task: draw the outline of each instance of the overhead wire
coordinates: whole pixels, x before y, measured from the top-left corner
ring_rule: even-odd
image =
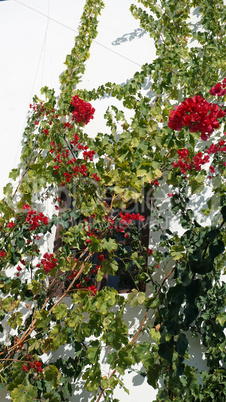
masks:
[[[94,42],[95,43],[109,51],[126,60],[132,63],[137,65],[137,66],[141,67],[142,65],[119,53],[102,44],[96,40],[93,40]],[[50,20],[64,27],[65,28],[70,30],[76,33],[78,33],[78,30],[75,29],[70,27],[63,23],[51,17],[49,17]],[[13,1],[22,5],[38,13],[43,16],[48,17],[46,14],[26,4],[25,4],[18,0],[13,0]]]
[[[43,69],[44,69],[45,54],[44,49],[45,49],[48,31],[50,19],[51,19],[49,13],[50,15],[50,0],[48,0],[48,16],[44,15],[48,18],[47,22],[44,36],[42,45],[38,62],[34,77],[32,87],[30,93],[29,100],[29,104],[31,103],[34,93],[34,89],[38,74],[39,68],[40,66],[43,53],[44,51],[43,64]],[[17,158],[21,145],[20,143],[16,152],[14,163],[15,166],[17,159],[19,158]],[[27,115],[24,120],[23,127],[23,131],[27,120]],[[43,70],[42,71],[42,76],[41,80],[43,81]],[[18,2],[15,0],[14,0],[14,1]]]
[[[46,48],[47,36],[49,27],[50,19],[50,0],[48,0],[48,19],[45,34],[44,41],[43,58],[42,72],[41,79],[41,87],[43,86],[44,70],[45,66],[46,54]],[[51,57],[50,51],[51,53],[51,46],[48,51],[49,59],[51,64]],[[51,65],[50,66],[50,72],[51,70]],[[51,79],[51,75],[50,73],[50,77]]]
[[[48,10],[47,15],[44,13],[18,0],[12,0],[15,2],[22,5],[43,16],[47,18],[47,22],[44,36],[42,45],[38,62],[32,86],[29,99],[29,103],[32,103],[31,102],[33,95],[36,79],[37,80],[38,73],[42,57],[43,55],[43,61],[42,72],[41,83],[43,80],[44,72],[45,56],[46,52],[45,52],[47,37],[49,26],[50,21],[52,21],[59,25],[60,25],[67,29],[76,33],[78,33],[78,30],[72,28],[59,21],[58,21],[50,16],[50,0],[48,0]],[[126,60],[141,67],[142,66],[138,63],[126,57],[104,45],[95,40],[94,41],[95,43],[109,51]],[[15,160],[16,161],[20,146],[20,144],[16,153]],[[27,118],[25,118],[23,126],[24,128]]]

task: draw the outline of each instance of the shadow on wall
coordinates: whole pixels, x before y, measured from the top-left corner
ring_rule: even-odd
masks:
[[[124,34],[123,36],[116,39],[112,42],[112,45],[116,46],[120,45],[125,42],[131,41],[137,38],[139,38],[143,37],[146,33],[147,35],[146,31],[140,28],[137,28],[132,32]]]

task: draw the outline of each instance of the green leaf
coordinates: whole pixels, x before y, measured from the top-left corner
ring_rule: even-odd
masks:
[[[12,169],[10,173],[9,174],[9,178],[13,178],[11,179],[16,180],[17,176],[18,178],[19,173],[19,169]]]
[[[44,369],[44,374],[45,378],[52,386],[54,388],[58,387],[59,383],[59,380],[61,376],[61,374],[58,370],[54,365],[50,365]]]
[[[155,328],[151,328],[150,333],[151,337],[155,343],[156,341],[157,345],[160,341],[161,335],[160,331],[156,331],[156,329]]]
[[[11,399],[12,397],[12,402],[33,402],[34,400],[37,396],[37,391],[36,387],[35,387],[30,384],[31,385],[27,385],[20,384],[17,388],[13,388],[15,389],[10,393]]]
[[[102,241],[102,248],[108,250],[106,251],[111,252],[117,249],[118,246],[117,245],[115,241],[116,240],[109,238],[111,239],[107,240],[104,238]]]
[[[159,344],[159,353],[160,357],[161,357],[165,360],[170,363],[172,363],[173,351],[173,342],[171,339],[170,341]]]
[[[161,170],[160,169],[156,169],[154,170],[155,176],[156,178],[160,178],[162,175],[163,174]]]
[[[127,300],[130,305],[132,306],[136,306],[140,304],[141,305],[143,304],[146,298],[145,293],[141,292],[139,292],[135,289],[133,289],[131,293],[129,293]]]
[[[221,212],[223,219],[224,223],[226,220],[226,205],[225,205],[221,208]]]
[[[188,304],[184,310],[185,318],[185,320],[184,321],[187,326],[191,324],[196,318],[199,312],[198,307],[193,304]]]
[[[39,293],[41,288],[41,284],[37,281],[36,280],[32,280],[28,285],[28,290],[31,290],[34,295]]]
[[[180,333],[176,343],[176,349],[179,355],[184,356],[185,353],[187,349],[188,345],[188,341],[186,336],[184,335],[186,334]]]
[[[68,308],[66,304],[64,302],[62,303],[61,304],[56,306],[53,310],[53,314],[55,315],[57,320],[60,320],[65,318],[66,317],[67,317],[68,312]]]
[[[87,355],[91,364],[95,364],[98,360],[99,359],[100,351],[101,350],[100,345],[98,341],[95,341],[93,342],[92,343],[93,346],[92,346],[87,349]]]
[[[154,364],[148,369],[147,374],[147,380],[148,384],[152,386],[155,390],[158,386],[158,382],[159,376],[161,370],[161,366],[157,364]]]
[[[223,327],[226,321],[226,312],[220,314],[216,317],[216,321],[219,322],[222,327]]]
[[[137,177],[146,177],[147,173],[147,171],[143,169],[138,169],[137,172]]]
[[[15,330],[16,328],[18,328],[16,327],[21,325],[23,321],[23,320],[22,316],[23,317],[22,313],[19,312],[13,313],[9,319],[7,323],[10,326]]]
[[[154,296],[150,298],[145,300],[145,307],[149,309],[149,308],[154,309],[158,308],[160,304],[160,301],[158,297]]]
[[[197,280],[193,280],[189,285],[185,287],[185,293],[189,302],[190,303],[194,301],[200,294],[202,287],[201,280],[199,279],[195,279]]]
[[[212,259],[216,258],[216,257],[224,252],[225,248],[224,242],[220,240],[217,240],[217,241],[213,243],[215,244],[211,244],[209,248],[210,256]]]
[[[35,324],[37,328],[41,328],[46,329],[49,324],[51,319],[49,315],[48,317],[48,311],[42,310],[41,310],[37,312],[35,316],[36,320],[36,324]]]
[[[8,183],[3,189],[3,191],[4,195],[9,196],[11,196],[13,192],[13,188],[11,183]]]

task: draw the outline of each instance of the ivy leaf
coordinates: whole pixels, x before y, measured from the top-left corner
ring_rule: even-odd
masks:
[[[145,177],[147,175],[147,171],[143,169],[139,169],[138,171],[137,169],[137,177]]]
[[[42,310],[41,310],[37,312],[35,316],[36,320],[36,327],[38,328],[42,328],[46,329],[49,324],[51,319],[50,316],[48,318],[48,311]]]
[[[146,299],[144,305],[145,303],[145,306],[147,309],[152,308],[150,309],[155,309],[159,307],[160,303],[160,299],[158,297],[154,296],[153,297]]]
[[[155,343],[156,342],[158,344],[160,340],[161,336],[160,332],[155,329],[156,328],[151,328],[150,333],[151,337]]]
[[[223,253],[225,248],[224,242],[220,240],[219,240],[213,244],[210,245],[209,248],[210,257],[213,259],[214,259],[219,255]]]
[[[16,328],[18,328],[16,327],[21,325],[23,321],[23,320],[22,316],[23,317],[22,313],[18,312],[17,313],[13,313],[9,319],[7,323],[10,326],[15,330]]]
[[[197,280],[193,280],[189,285],[185,287],[185,293],[189,302],[193,302],[200,294],[202,288],[201,284],[201,280],[199,279],[195,279]]]
[[[3,192],[5,196],[11,196],[13,191],[13,188],[11,183],[9,183],[3,188]]]
[[[184,335],[186,334],[181,333],[180,334],[177,340],[176,345],[176,349],[179,355],[184,356],[185,353],[187,349],[188,345],[188,341],[186,336]]]
[[[103,249],[105,249],[109,252],[110,252],[117,249],[118,246],[117,245],[115,241],[115,240],[110,238],[109,240],[103,239],[102,240],[102,245]]]
[[[100,345],[98,341],[95,341],[91,344],[94,346],[89,347],[87,350],[87,355],[91,364],[93,364],[97,362],[99,357],[100,351]]]
[[[53,314],[55,314],[57,320],[59,320],[64,319],[67,315],[68,311],[68,307],[67,306],[64,302],[62,303],[61,304],[56,306],[53,310]]]
[[[41,288],[41,284],[37,281],[36,280],[32,280],[28,285],[27,287],[29,291],[30,289],[34,295],[39,293]]]
[[[173,351],[173,342],[171,339],[170,341],[162,343],[159,346],[159,354],[162,358],[170,363],[172,363]]]
[[[157,364],[153,364],[149,369],[147,373],[147,381],[149,385],[150,385],[155,389],[157,388],[158,384],[157,382],[159,378],[159,374],[161,369],[161,366]]]
[[[45,368],[44,372],[45,378],[52,386],[54,388],[56,388],[59,384],[59,380],[61,376],[61,374],[58,370],[54,365],[49,365],[49,366]]]
[[[17,176],[18,178],[19,173],[19,169],[14,169],[16,168],[12,169],[10,173],[9,174],[9,178],[13,178],[11,179],[16,180]]]
[[[189,326],[196,318],[199,312],[198,307],[193,304],[188,304],[186,308],[184,310],[185,318],[184,323],[185,321],[185,325]]]
[[[226,220],[226,205],[225,205],[221,208],[221,212],[223,219],[224,223]]]
[[[144,302],[146,298],[145,294],[143,292],[139,292],[135,289],[133,289],[131,293],[128,295],[128,299],[127,299],[131,306],[136,306],[140,304],[142,305]]]
[[[216,317],[216,321],[219,322],[222,327],[223,327],[226,321],[226,312],[220,314]]]
[[[155,177],[158,178],[160,178],[162,175],[163,174],[161,170],[157,168],[156,170],[155,168],[154,174],[155,172]]]

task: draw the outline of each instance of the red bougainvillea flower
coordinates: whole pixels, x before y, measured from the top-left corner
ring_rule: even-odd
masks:
[[[218,150],[218,146],[214,144],[211,144],[209,148],[207,149],[207,153],[210,154],[215,154]]]
[[[32,208],[27,204],[24,204],[22,208],[22,210],[30,209],[29,210]]]
[[[22,371],[30,371],[28,370],[33,369],[37,372],[43,372],[43,370],[41,366],[42,366],[42,362],[34,361],[35,362],[29,361],[28,361],[27,365],[23,365],[22,367]]]
[[[57,267],[58,261],[58,259],[54,257],[54,255],[49,253],[45,253],[43,256],[43,259],[41,259],[41,264],[37,264],[36,267],[41,268],[43,268],[44,272],[47,274],[53,269]]]
[[[68,277],[69,280],[74,278],[75,276],[76,278],[76,274],[77,275],[79,271],[77,270],[75,271],[70,275]]]
[[[195,167],[196,172],[201,170],[201,166],[209,162],[209,156],[207,155],[203,155],[202,152],[197,153],[193,158],[193,160],[190,160],[189,155],[189,150],[185,149],[181,149],[183,150],[179,150],[176,152],[180,155],[178,162],[173,162],[173,167],[175,168],[179,167],[180,169],[183,174]]]
[[[95,155],[95,151],[93,150],[85,150],[83,153],[83,157],[85,160],[90,159],[92,162],[93,160],[93,156]]]
[[[218,83],[214,86],[212,87],[210,91],[209,90],[210,95],[215,96],[217,95],[219,97],[224,96],[226,93],[226,89],[224,89],[226,86],[226,78],[225,80],[224,78],[223,83],[224,84]]]
[[[104,261],[105,259],[104,255],[102,254],[98,256],[97,255],[97,259],[101,261]]]
[[[1,251],[0,252],[0,258],[4,258],[6,254],[7,253],[3,250]]]
[[[148,247],[147,250],[148,255],[150,255],[150,257],[153,253],[153,250]]]
[[[191,133],[200,131],[202,140],[206,141],[210,135],[215,129],[219,128],[219,124],[218,119],[225,116],[225,112],[216,104],[209,103],[203,98],[199,95],[196,95],[192,98],[188,98],[177,107],[173,110],[171,110],[168,125],[172,130],[180,131],[184,127],[188,127]]]
[[[226,144],[225,146],[226,141],[224,140],[220,140],[218,144],[211,144],[209,148],[207,149],[207,153],[210,154],[214,154],[219,151],[219,152],[224,153],[226,152]]]
[[[37,211],[32,209],[31,208],[29,205],[25,204],[27,206],[25,207],[24,205],[23,209],[28,209],[26,220],[30,226],[30,231],[34,230],[39,227],[40,223],[42,223],[45,225],[47,225],[49,220],[47,216],[46,216],[41,212],[37,213]]]
[[[159,186],[159,183],[157,179],[155,180],[154,180],[150,183],[153,185],[157,187]]]
[[[194,165],[195,169],[198,171],[202,170],[201,169],[201,166],[209,162],[209,157],[210,156],[206,155],[203,156],[202,152],[200,152],[193,157]]]
[[[75,95],[72,99],[71,106],[73,107],[72,116],[73,114],[72,120],[74,120],[78,123],[88,124],[91,119],[93,119],[93,117],[95,110],[90,103],[84,101],[77,96],[79,95]]]
[[[145,219],[146,218],[138,213],[137,214],[133,213],[131,214],[130,215],[131,219],[137,221],[144,221]]]
[[[34,366],[36,367],[34,367],[37,373],[38,372],[43,372],[43,370],[41,366],[42,366],[42,362],[34,361]]]
[[[84,290],[85,290],[89,293],[90,293],[94,296],[95,296],[97,292],[97,288],[93,285],[92,285],[88,287],[85,287]]]
[[[13,222],[9,222],[7,225],[8,228],[13,228],[15,225],[15,223]]]
[[[98,177],[96,173],[91,176],[95,179],[93,180],[95,180],[99,182],[100,181],[100,177]]]
[[[138,213],[137,214],[133,213],[132,214],[128,213],[123,213],[122,210],[119,214],[120,220],[120,224],[123,225],[127,226],[127,225],[132,223],[132,220],[137,221],[144,221],[145,219],[146,218]]]

